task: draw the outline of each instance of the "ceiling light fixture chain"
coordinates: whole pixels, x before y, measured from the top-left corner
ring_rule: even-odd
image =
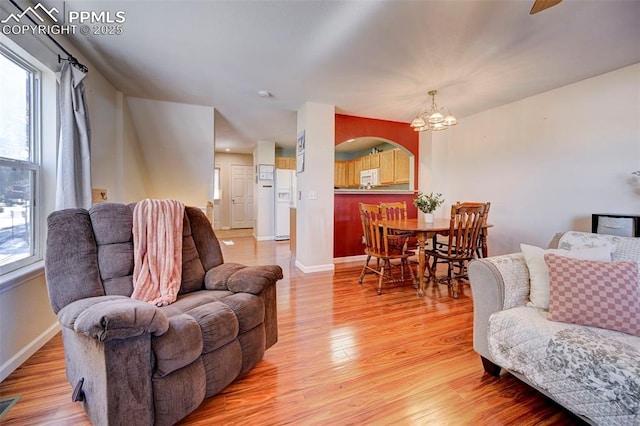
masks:
[[[416,131],[421,132],[431,130],[436,131],[445,130],[452,126],[458,124],[458,121],[450,112],[445,116],[441,113],[435,101],[435,97],[438,93],[438,90],[431,90],[427,92],[430,97],[431,95],[431,104],[429,108],[423,108],[418,114],[415,119],[411,122],[410,126]]]

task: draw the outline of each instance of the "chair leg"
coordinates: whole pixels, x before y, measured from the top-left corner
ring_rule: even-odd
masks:
[[[380,295],[381,295],[382,282],[384,277],[384,271],[385,267],[383,262],[383,266],[379,269],[379,274],[378,287],[377,294]]]
[[[457,295],[457,290],[453,284],[452,283],[452,276],[453,262],[449,260],[448,265],[447,282],[447,286],[451,289],[452,293],[452,297],[457,300],[458,293]]]
[[[433,260],[431,267],[432,272],[433,270],[433,276],[435,280],[435,273],[437,269],[437,265],[438,261],[436,257],[434,255]]]
[[[426,255],[425,256],[425,272],[427,273],[427,277],[430,281],[432,277],[435,279],[435,270],[430,264],[430,256]]]
[[[361,285],[363,282],[364,276],[370,260],[372,256],[368,255],[367,254],[367,258],[360,275],[359,282]]]
[[[385,267],[387,269],[388,277],[390,281],[394,281],[393,274],[393,270],[391,262],[388,259],[383,262],[383,267]]]

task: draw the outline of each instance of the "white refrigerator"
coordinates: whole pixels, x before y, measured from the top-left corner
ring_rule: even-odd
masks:
[[[296,179],[295,170],[283,169],[276,169],[275,174],[275,215],[275,240],[286,240],[290,239],[290,208],[295,207],[297,186],[296,188]]]

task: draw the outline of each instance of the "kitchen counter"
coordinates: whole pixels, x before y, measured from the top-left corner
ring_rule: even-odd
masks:
[[[416,194],[418,191],[410,190],[386,189],[357,189],[335,189],[334,192],[337,196],[337,194],[343,195],[342,194],[350,195],[348,194],[355,194],[359,195],[366,194]]]

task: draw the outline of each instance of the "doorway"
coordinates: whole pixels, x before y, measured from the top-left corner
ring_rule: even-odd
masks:
[[[231,165],[231,229],[244,228],[252,228],[254,225],[254,219],[253,215],[254,209],[254,201],[253,166],[246,165]]]

